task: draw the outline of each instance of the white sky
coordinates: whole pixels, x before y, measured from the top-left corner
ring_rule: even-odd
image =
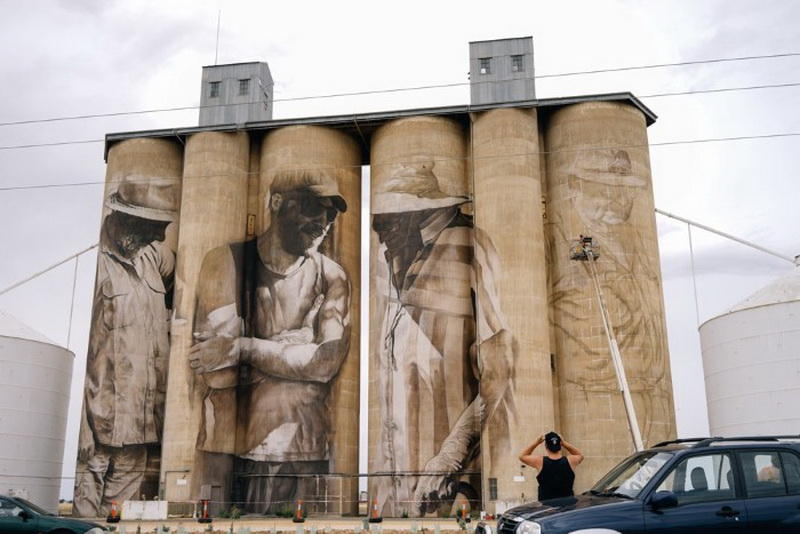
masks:
[[[637,2],[605,0],[545,2],[538,1],[382,2],[109,1],[87,0],[25,2],[0,0],[0,73],[0,122],[193,105],[199,102],[201,66],[213,63],[218,9],[222,8],[219,63],[268,60],[275,82],[275,99],[468,81],[468,41],[533,35],[537,75],[717,58],[800,52],[800,3],[782,0]],[[800,136],[651,147],[656,206],[753,241],[789,256],[800,253],[797,168],[800,161]],[[644,99],[645,94],[799,82],[800,57],[541,79],[536,83],[539,98],[631,90],[660,117],[649,130],[651,143],[800,132],[800,89],[793,87]],[[0,191],[0,289],[97,241],[103,187],[91,186]],[[658,217],[678,430],[681,437],[708,433],[699,343],[685,225]],[[700,231],[693,231],[700,321],[716,316],[774,278],[791,270],[792,265]],[[103,143],[0,151],[0,187],[103,181]],[[108,132],[197,125],[197,111],[186,111],[0,127],[0,146],[102,138]],[[59,343],[66,343],[74,264],[68,264],[0,298],[0,307]],[[350,113],[468,103],[468,86],[447,89],[276,103],[275,118]],[[79,264],[70,348],[76,353],[64,469],[66,478],[73,475],[95,262],[95,254],[86,254]],[[71,478],[61,494],[71,496]]]

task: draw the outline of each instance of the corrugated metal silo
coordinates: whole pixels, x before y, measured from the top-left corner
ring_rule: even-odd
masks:
[[[711,435],[722,436],[776,434],[796,434],[800,432],[800,412],[796,409],[800,402],[800,263],[793,272],[769,284],[723,314],[709,320],[700,326],[700,333]]]
[[[57,511],[74,354],[26,326],[10,315],[0,311],[0,494],[16,493],[52,512]]]

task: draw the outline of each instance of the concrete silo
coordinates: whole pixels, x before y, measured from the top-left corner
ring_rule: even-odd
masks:
[[[165,428],[161,474],[163,495],[166,500],[181,502],[198,498],[203,485],[210,487],[215,501],[227,502],[230,498],[226,489],[230,483],[230,461],[222,455],[226,447],[232,448],[235,437],[235,428],[232,417],[225,418],[226,426],[215,429],[214,434],[227,434],[228,440],[214,448],[199,445],[198,433],[206,402],[206,383],[195,376],[188,363],[188,354],[193,342],[193,320],[197,312],[197,288],[204,258],[210,251],[234,241],[244,241],[246,232],[249,159],[249,137],[247,133],[201,132],[187,138],[184,156],[182,196],[175,281],[176,292],[174,316],[171,327],[171,346],[166,405]],[[232,396],[232,388],[227,388],[217,396]],[[220,371],[215,378],[219,381],[231,371]]]
[[[551,371],[544,227],[542,198],[544,173],[541,168],[537,110],[505,108],[487,111],[476,116],[473,123],[471,144],[474,177],[475,225],[477,232],[485,233],[496,249],[497,271],[494,275],[500,315],[507,323],[506,330],[516,347],[509,362],[509,379],[515,387],[514,404],[528,424],[511,424],[507,437],[504,428],[508,424],[502,410],[489,410],[482,435],[484,501],[492,513],[536,495],[534,476],[520,477],[520,463],[515,453],[522,450],[545,429],[554,428],[553,381]],[[489,402],[492,388],[489,383],[480,386]],[[488,298],[491,293],[477,287],[479,298]]]
[[[475,410],[479,385],[474,351],[476,326],[471,299],[472,225],[470,207],[465,125],[445,117],[422,116],[389,121],[375,132],[371,141],[372,185],[370,263],[370,344],[369,471],[393,474],[369,479],[369,492],[385,516],[424,515],[439,503],[429,497],[437,481],[435,476],[419,476],[415,473],[448,472],[462,495],[474,501],[480,495],[480,460],[469,453],[468,442],[480,433],[480,410]]]
[[[600,247],[600,255],[595,264],[611,324],[617,337],[645,447],[676,435],[665,322],[645,115],[636,107],[614,102],[585,102],[560,108],[550,116],[545,133],[547,156],[547,226],[550,243],[551,302],[561,430],[568,441],[580,444],[587,461],[576,474],[576,492],[586,488],[634,450],[624,406],[592,284],[588,262],[570,261],[570,248],[580,235],[593,237]]]
[[[797,434],[800,430],[800,414],[796,408],[800,403],[800,262],[792,273],[780,278],[769,284],[723,314],[708,320],[700,326],[700,333],[711,435],[720,436],[775,434]]]
[[[74,354],[21,323],[13,317],[0,310],[0,494],[15,493],[54,513],[57,511],[70,389]]]
[[[308,465],[316,466],[315,476],[298,478],[297,498],[303,499],[309,513],[352,515],[357,514],[358,469],[359,411],[360,251],[361,149],[353,137],[341,130],[317,126],[295,125],[269,131],[261,142],[259,184],[257,202],[257,233],[261,236],[269,235],[269,227],[278,228],[286,223],[286,214],[271,209],[271,204],[282,196],[282,203],[292,202],[301,187],[310,184],[319,195],[336,195],[346,203],[345,209],[331,218],[317,256],[312,249],[306,251],[307,259],[321,259],[319,275],[326,280],[322,293],[316,296],[323,303],[315,322],[313,344],[320,344],[315,354],[334,364],[328,365],[316,356],[309,367],[296,366],[293,376],[268,373],[264,386],[287,389],[283,401],[291,405],[291,392],[299,385],[307,396],[293,408],[311,418],[311,424],[299,424],[300,431],[319,434],[311,442],[321,443],[321,451],[307,457]],[[300,407],[314,397],[325,409],[325,415]],[[256,394],[239,409],[251,410],[270,397],[265,393],[259,402]],[[281,452],[284,459],[296,454],[289,448]],[[284,280],[292,279],[296,269],[281,275]],[[314,210],[306,205],[303,218],[313,215]],[[287,463],[284,472],[301,470]],[[280,378],[300,378],[298,383]],[[268,435],[259,447],[272,440]],[[276,289],[275,300],[281,300]]]

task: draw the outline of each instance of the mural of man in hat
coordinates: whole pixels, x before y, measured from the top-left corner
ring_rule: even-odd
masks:
[[[495,282],[499,274],[499,259],[493,244],[461,209],[470,199],[444,193],[433,170],[435,162],[422,160],[399,166],[375,191],[372,207],[372,227],[381,246],[377,259],[376,303],[383,316],[378,350],[380,391],[381,431],[372,470],[398,474],[374,479],[372,491],[386,515],[422,515],[451,505],[457,493],[479,502],[480,486],[479,440],[482,426],[491,418],[494,428],[506,428],[514,415],[513,394],[514,340],[499,306]],[[502,450],[503,432],[495,434]]]
[[[600,274],[600,283],[611,314],[612,322],[624,360],[638,369],[668,370],[666,334],[659,293],[652,289],[660,287],[659,268],[648,251],[652,245],[646,243],[636,223],[632,221],[644,209],[652,210],[652,204],[645,202],[650,196],[648,182],[645,178],[648,172],[640,158],[633,158],[625,149],[598,149],[578,152],[567,168],[563,169],[572,203],[582,226],[582,234],[592,236],[599,249],[599,258],[596,265]],[[558,323],[554,324],[577,349],[566,352],[586,359],[580,375],[566,378],[572,383],[589,391],[617,391],[616,375],[606,349],[597,350],[577,332],[570,331],[571,326],[582,324],[580,318],[590,321],[597,319],[596,310],[584,305],[583,287],[566,278],[553,280],[552,303],[561,315],[573,318],[567,325]],[[671,388],[652,371],[641,373],[635,371],[628,374],[632,391],[645,407],[645,413],[637,413],[640,418],[650,422],[649,413],[671,413]],[[557,235],[562,242],[573,240],[578,236]],[[642,428],[646,442],[651,428]],[[562,225],[555,221],[553,228],[559,233]],[[650,377],[645,383],[640,374]],[[659,433],[654,439],[664,439]]]
[[[138,496],[148,463],[148,455],[158,454],[162,431],[169,351],[167,293],[171,288],[175,261],[173,252],[163,244],[167,226],[177,218],[180,189],[175,180],[139,175],[123,176],[117,190],[105,201],[110,212],[104,219],[101,230],[81,424],[73,514],[86,517],[107,515],[112,501],[119,503]]]
[[[198,447],[208,462],[199,472],[218,480],[231,468],[238,476],[235,499],[248,511],[271,514],[293,505],[295,499],[312,499],[312,495],[325,494],[312,476],[329,473],[330,416],[328,402],[332,382],[347,355],[351,330],[349,280],[341,265],[318,250],[338,215],[348,209],[334,178],[323,170],[277,171],[265,201],[271,225],[254,240],[213,249],[206,255],[199,276],[197,310],[194,326],[196,342],[190,352],[190,365],[207,388]]]

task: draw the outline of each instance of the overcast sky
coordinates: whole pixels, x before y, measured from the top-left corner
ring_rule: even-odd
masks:
[[[201,66],[214,63],[218,8],[222,10],[218,62],[269,61],[277,99],[357,91],[467,82],[469,41],[533,35],[537,75],[736,57],[800,52],[800,1],[532,1],[386,2],[102,1],[86,0],[25,2],[1,0],[0,122],[195,105],[199,104]],[[779,58],[540,79],[536,90],[539,98],[623,91],[633,92],[660,117],[649,131],[656,206],[750,240],[789,256],[799,253],[800,136],[659,145],[667,142],[800,133],[800,87],[790,87],[648,98],[651,94],[799,83],[800,57]],[[0,289],[97,241],[103,186],[93,185],[2,191],[3,187],[103,181],[103,142],[38,148],[3,149],[15,145],[101,139],[108,132],[197,125],[196,110],[0,127]],[[667,317],[679,435],[706,435],[708,428],[686,226],[658,216]],[[718,315],[769,281],[792,270],[791,264],[697,230],[693,231],[700,322]],[[67,341],[74,264],[68,264],[0,298],[0,307],[62,345]],[[274,118],[350,113],[469,103],[468,86],[454,88],[276,103]],[[70,349],[76,353],[64,469],[65,477],[73,474],[95,263],[95,254],[84,255],[79,262]],[[72,480],[67,479],[62,494],[70,497]]]

